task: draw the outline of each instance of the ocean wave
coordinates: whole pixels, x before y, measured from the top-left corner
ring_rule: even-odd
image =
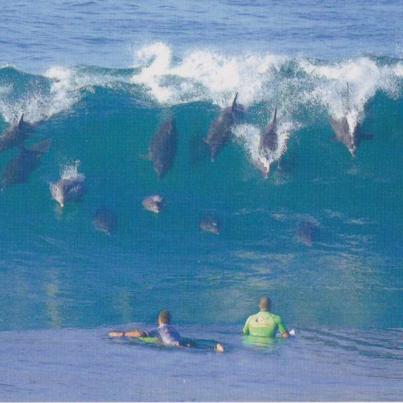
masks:
[[[38,96],[44,96],[42,103],[54,101],[55,105],[44,114],[50,116],[75,104],[79,99],[77,93],[84,89],[90,89],[95,87],[120,88],[122,84],[131,84],[142,87],[147,95],[156,102],[166,106],[172,106],[177,104],[199,102],[210,102],[222,108],[230,104],[236,91],[240,94],[240,102],[249,107],[261,103],[284,105],[283,109],[292,110],[298,109],[298,104],[320,104],[335,116],[339,116],[344,112],[346,87],[348,83],[351,106],[358,114],[363,112],[365,104],[378,90],[387,92],[389,96],[396,98],[401,95],[403,71],[403,65],[401,61],[392,60],[388,63],[368,57],[359,57],[332,63],[303,58],[291,58],[287,56],[261,52],[241,52],[235,55],[203,48],[189,51],[181,57],[175,56],[173,49],[163,42],[154,42],[135,51],[133,66],[129,69],[104,69],[100,67],[81,66],[75,67],[52,66],[41,75],[48,80],[48,94],[39,91]],[[0,80],[1,96],[8,88]],[[9,116],[2,107],[1,112],[6,120]],[[2,67],[0,73],[8,70],[13,67]]]
[[[247,118],[231,130],[244,149],[252,164],[268,174],[273,163],[280,160],[286,151],[289,138],[299,129],[325,120],[347,118],[350,136],[354,137],[356,126],[364,124],[368,103],[381,91],[392,100],[400,98],[402,89],[403,63],[399,60],[389,60],[366,57],[329,62],[304,58],[294,58],[262,52],[241,52],[235,55],[208,49],[199,48],[191,50],[179,57],[170,46],[162,42],[154,42],[135,51],[133,67],[126,69],[109,69],[93,66],[78,66],[74,67],[52,66],[41,75],[29,75],[9,66],[0,69],[0,114],[7,123],[14,123],[23,113],[25,121],[33,123],[47,120],[60,113],[72,111],[86,96],[96,96],[97,87],[109,90],[118,97],[141,98],[148,100],[148,105],[159,108],[174,108],[185,104],[204,103],[210,104],[217,108],[223,108],[231,104],[235,93],[239,94],[238,101],[247,108]],[[259,151],[260,133],[268,123],[275,106],[279,110],[278,147],[266,156]]]

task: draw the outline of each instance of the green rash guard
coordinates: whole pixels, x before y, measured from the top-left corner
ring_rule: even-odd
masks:
[[[262,337],[268,337],[272,338],[275,337],[277,330],[282,334],[282,333],[286,332],[286,328],[282,322],[281,317],[267,311],[261,311],[258,313],[250,316],[247,320],[244,326],[243,331],[243,335],[248,335]]]

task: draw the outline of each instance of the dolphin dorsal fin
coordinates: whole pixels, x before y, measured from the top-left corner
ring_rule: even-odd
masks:
[[[21,114],[20,121],[19,119],[18,126],[21,127],[24,122],[24,114]]]
[[[234,99],[232,103],[232,108],[231,106],[232,111],[235,111],[237,103],[238,91],[235,95]]]
[[[277,115],[277,105],[276,105],[274,113],[273,122],[274,123],[276,123]]]

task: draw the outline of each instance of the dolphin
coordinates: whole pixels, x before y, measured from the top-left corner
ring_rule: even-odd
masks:
[[[20,153],[8,163],[1,177],[1,188],[3,189],[10,186],[27,182],[32,172],[39,167],[43,155],[47,153],[51,145],[51,140],[48,139],[36,144],[29,149],[22,147]]]
[[[330,123],[335,134],[333,139],[345,145],[353,157],[355,156],[358,148],[362,140],[371,140],[374,135],[362,133],[361,126],[359,122],[351,132],[350,126],[345,116],[339,119],[330,117]]]
[[[237,104],[238,93],[237,92],[231,106],[226,108],[222,111],[218,117],[211,125],[208,132],[207,137],[203,140],[209,147],[211,160],[214,161],[217,155],[229,140],[231,136],[231,130],[238,118],[240,113],[244,111],[243,105]]]
[[[158,177],[161,178],[166,174],[173,165],[177,147],[177,133],[174,119],[169,117],[159,128],[152,139],[149,149],[148,159],[152,161],[154,169]]]
[[[85,177],[83,174],[79,174],[75,177],[67,178],[62,178],[57,182],[50,184],[50,191],[53,199],[63,208],[66,202],[75,202],[81,200],[86,191],[85,182]]]
[[[274,117],[265,130],[261,133],[259,146],[259,150],[262,154],[267,156],[271,152],[277,151],[278,145],[277,120],[277,106],[274,112]]]
[[[200,229],[203,231],[211,233],[215,235],[219,235],[221,230],[221,227],[219,221],[215,218],[211,216],[206,216],[201,219],[200,224]]]
[[[117,218],[115,214],[108,208],[103,207],[98,209],[97,209],[94,215],[93,220],[93,225],[96,230],[104,233],[110,235],[116,230],[117,224]]]
[[[156,214],[160,213],[165,203],[164,199],[161,196],[157,195],[151,195],[153,196],[146,197],[142,202],[143,208],[146,210]]]
[[[259,153],[261,158],[253,163],[262,173],[265,178],[267,179],[270,167],[269,155],[277,150],[278,146],[277,118],[277,106],[274,112],[274,116],[272,120],[264,130],[260,134],[259,149]]]
[[[31,135],[33,130],[35,126],[29,123],[24,121],[24,115],[22,114],[19,121],[15,124],[8,128],[0,137],[0,152],[4,151],[10,148],[17,146],[21,144]]]

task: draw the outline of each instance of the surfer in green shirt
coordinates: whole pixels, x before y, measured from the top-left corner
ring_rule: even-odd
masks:
[[[256,314],[249,316],[243,328],[243,334],[253,336],[270,338],[274,338],[278,330],[283,338],[288,338],[290,334],[289,333],[283,323],[280,316],[274,314],[270,312],[271,300],[267,297],[261,297],[259,303],[260,311]]]

